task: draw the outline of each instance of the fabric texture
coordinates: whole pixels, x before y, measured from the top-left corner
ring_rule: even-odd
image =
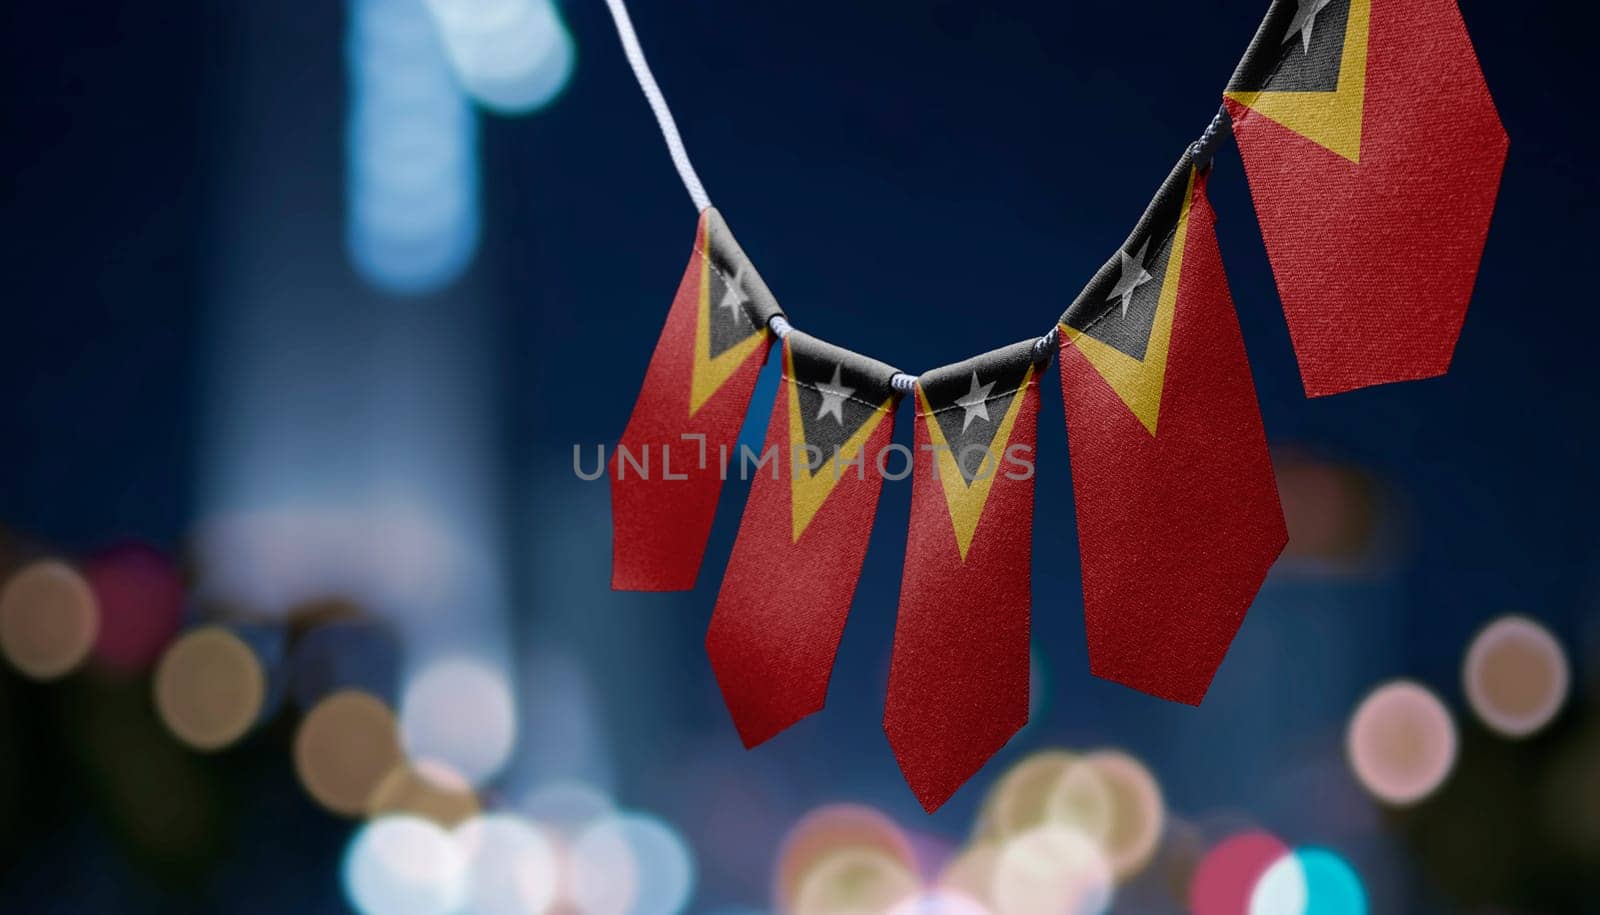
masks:
[[[1039,396],[1033,339],[921,375],[915,391],[916,419],[912,504],[883,728],[908,783],[926,811],[936,810],[1028,721],[1030,661],[1029,651],[1034,457]]]
[[[1276,0],[1224,93],[1308,396],[1329,395],[1373,384],[1435,376],[1446,372],[1467,310],[1509,145],[1455,0]]]
[[[1080,541],[1087,637],[1092,673],[1163,698],[1196,705],[1201,701],[1269,567],[1284,547],[1287,537],[1248,362],[1217,248],[1213,213],[1205,195],[1206,174],[1196,172],[1186,154],[1155,197],[1134,232],[1061,318],[1060,366]]]
[[[695,584],[720,495],[725,457],[729,458],[772,339],[766,320],[782,311],[715,209],[707,208],[701,215],[691,256],[652,357],[635,407],[609,467],[613,512],[613,589],[656,591],[688,590]]]
[[[754,473],[750,494],[708,629],[706,644],[711,666],[745,746],[758,745],[823,706],[835,656],[865,556],[882,483],[877,462],[891,441],[898,395],[889,384],[896,369],[793,330],[783,340],[783,372],[763,450],[764,466],[738,471]]]

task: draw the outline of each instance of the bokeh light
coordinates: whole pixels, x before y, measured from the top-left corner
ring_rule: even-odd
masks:
[[[995,865],[1000,850],[997,842],[979,841],[971,844],[962,850],[943,867],[936,881],[937,886],[980,901],[988,901]]]
[[[1266,871],[1257,884],[1250,900],[1249,915],[1366,915],[1368,908],[1365,890],[1357,874],[1341,856],[1327,849],[1308,847],[1283,856]]]
[[[1306,915],[1309,903],[1309,891],[1305,871],[1297,854],[1291,853],[1281,857],[1264,872],[1257,882],[1250,896],[1248,915]]]
[[[150,666],[175,635],[180,625],[185,599],[185,588],[179,571],[170,558],[153,548],[140,544],[124,544],[101,551],[84,564],[84,574],[94,592],[100,615],[99,627],[93,653],[95,660],[105,668],[120,673],[139,672]]]
[[[537,915],[546,911],[557,898],[560,876],[560,860],[555,846],[538,828],[514,816],[496,814],[472,818],[459,826],[454,833],[458,846],[465,858],[467,893],[466,911],[476,915]]]
[[[476,117],[458,87],[433,20],[423,0],[350,0],[349,75],[351,86],[347,138],[347,241],[353,263],[367,280],[397,294],[436,291],[456,278],[471,260],[479,242],[479,171]]]
[[[640,865],[639,900],[634,909],[634,915],[674,915],[684,909],[693,893],[695,881],[695,867],[692,854],[687,844],[677,831],[661,820],[639,815],[623,817],[620,826],[634,849]]]
[[[892,820],[873,808],[854,804],[834,804],[818,808],[803,818],[789,831],[779,850],[775,889],[779,910],[795,903],[802,883],[829,856],[840,851],[862,849],[882,854],[895,862],[901,871],[915,872],[914,854],[907,837]]]
[[[1115,800],[1108,783],[1100,768],[1086,757],[1074,761],[1063,770],[1046,799],[1045,823],[1051,825],[1066,825],[1103,847],[1112,831],[1115,814]]]
[[[632,903],[622,910],[632,915],[675,915],[685,908],[693,891],[695,871],[692,855],[681,836],[669,825],[656,818],[639,814],[622,814],[605,817],[591,824],[574,844],[574,857],[591,868],[606,860],[631,861],[631,868],[623,868],[631,877]],[[601,905],[602,910],[609,911],[613,900],[609,895]],[[594,892],[586,890],[582,897],[593,900]],[[626,854],[620,850],[618,842],[627,848]]]
[[[375,819],[356,833],[346,854],[343,876],[346,894],[351,906],[364,915],[444,915],[458,911],[466,896],[466,860],[454,837],[436,824],[419,818],[394,816]]]
[[[404,763],[398,728],[391,710],[377,698],[357,690],[343,690],[324,698],[301,720],[294,742],[293,754],[297,775],[312,798],[331,811],[347,816],[363,815],[382,781]]]
[[[914,868],[919,875],[929,876],[937,874],[955,855],[958,849],[958,844],[940,833],[926,828],[909,828],[904,831],[906,839],[912,850]]]
[[[502,669],[471,658],[453,657],[436,660],[417,674],[406,686],[400,706],[400,721],[404,747],[412,759],[438,761],[447,765],[475,785],[481,785],[504,767],[515,745],[516,717],[510,682]]]
[[[968,894],[949,889],[937,889],[915,895],[889,910],[888,915],[989,915],[989,910],[981,903]]]
[[[55,679],[71,672],[83,662],[95,643],[99,622],[99,614],[94,593],[83,577],[65,563],[53,560],[42,560],[24,566],[11,576],[0,593],[0,648],[9,662],[26,676],[41,680]]]
[[[437,608],[457,596],[451,583],[462,575],[467,545],[447,528],[444,511],[431,511],[411,502],[388,501],[369,507],[289,504],[282,507],[224,511],[200,523],[195,540],[202,597],[208,601],[244,606],[278,617],[339,618],[367,606],[381,608],[386,622],[403,621],[419,607]],[[248,415],[232,417],[240,428],[230,429],[211,450],[228,455],[226,463],[247,480],[226,487],[237,492],[214,498],[222,502],[272,500],[280,490],[354,483],[306,482],[314,474],[297,466],[292,456],[328,446],[303,438],[305,430],[260,408]],[[291,398],[275,380],[271,386],[275,405],[297,418],[315,412],[321,393],[301,387]],[[265,400],[269,378],[252,376],[234,382]],[[382,430],[384,447],[418,449],[420,442]],[[260,354],[241,355],[238,365],[269,373],[271,366],[257,366]],[[443,426],[446,417],[419,418],[430,430]],[[404,408],[428,414],[420,404]],[[324,415],[316,425],[334,422]],[[450,427],[465,435],[464,425]]]
[[[1195,871],[1189,887],[1189,910],[1192,915],[1243,915],[1248,912],[1254,892],[1261,878],[1278,862],[1289,855],[1290,849],[1274,835],[1261,831],[1251,831],[1235,835],[1217,844],[1202,859]]]
[[[797,915],[860,915],[886,911],[914,897],[921,889],[917,874],[904,861],[880,849],[862,846],[840,848],[823,855],[804,875],[795,891],[792,904],[779,910]]]
[[[1420,684],[1398,680],[1374,690],[1357,709],[1350,723],[1347,736],[1347,756],[1358,780],[1373,796],[1392,805],[1412,805],[1436,791],[1448,776],[1456,760],[1458,742],[1454,722],[1441,701]]]
[[[1165,808],[1159,785],[1146,767],[1132,756],[1118,751],[1104,750],[1089,754],[1084,761],[1099,775],[1099,782],[1110,797],[1109,818],[1100,844],[1118,879],[1124,880],[1141,870],[1153,854],[1161,838],[1165,819]]]
[[[976,836],[981,839],[999,840],[1022,833],[1048,822],[1066,822],[1102,835],[1109,826],[1111,801],[1109,793],[1098,775],[1076,754],[1061,749],[1051,749],[1029,755],[1008,770],[985,797],[976,826]]]
[[[1539,732],[1555,717],[1570,690],[1570,670],[1562,646],[1547,629],[1530,618],[1509,615],[1495,621],[1476,636],[1466,656],[1463,672],[1465,692],[1475,714],[1492,730],[1506,737],[1521,738]]]
[[[463,88],[482,106],[504,114],[522,114],[547,104],[567,85],[575,58],[573,42],[552,0],[427,0],[436,20],[450,61]]]
[[[1304,848],[1297,851],[1295,857],[1300,861],[1308,889],[1308,906],[1304,915],[1366,915],[1368,908],[1366,892],[1358,875],[1345,859],[1330,850],[1319,848]]]
[[[164,724],[180,740],[195,749],[211,751],[227,747],[244,735],[260,718],[268,697],[267,672],[253,650],[239,637],[222,626],[209,625],[189,631],[170,646],[158,663],[153,686],[156,707]]]
[[[625,915],[640,900],[641,864],[625,832],[618,828],[615,819],[610,817],[593,822],[582,831],[572,843],[566,860],[567,868],[565,884],[568,900],[586,915]]]
[[[557,781],[543,784],[528,794],[518,807],[529,817],[568,836],[575,837],[592,822],[610,813],[613,808],[611,798],[593,786],[578,781]]]
[[[1113,876],[1111,866],[1092,839],[1074,828],[1057,824],[1046,824],[1009,839],[1000,851],[995,863],[989,897],[998,915],[1098,915],[1109,907],[1113,892]]]
[[[480,801],[471,784],[460,774],[444,763],[434,760],[406,760],[396,764],[373,788],[367,803],[367,813],[373,816],[401,813],[422,817],[446,827],[453,827],[476,815],[481,809]]]

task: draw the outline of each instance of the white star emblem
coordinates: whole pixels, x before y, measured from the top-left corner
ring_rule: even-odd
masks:
[[[963,420],[963,434],[974,420],[980,418],[987,422],[990,418],[987,408],[987,401],[989,394],[996,382],[992,381],[985,385],[980,385],[978,377],[974,370],[971,379],[971,385],[968,393],[955,401],[956,405],[962,407],[965,412]]]
[[[743,298],[741,294],[743,265],[741,264],[732,280],[726,282],[724,294],[719,304],[720,308],[728,309],[734,316],[738,316],[743,303]]]
[[[1120,299],[1121,317],[1125,317],[1134,291],[1140,286],[1153,279],[1152,275],[1144,269],[1143,265],[1149,243],[1147,236],[1136,255],[1130,256],[1124,251],[1120,250],[1120,277],[1107,297],[1107,301]]]
[[[1300,33],[1304,52],[1309,54],[1315,20],[1316,17],[1332,0],[1297,0],[1298,6],[1283,40],[1285,42],[1289,41],[1296,33]]]
[[[841,426],[843,425],[842,409],[844,399],[852,395],[856,389],[841,385],[841,367],[836,364],[831,382],[816,384],[817,389],[822,396],[822,401],[815,419],[819,420],[831,413]]]

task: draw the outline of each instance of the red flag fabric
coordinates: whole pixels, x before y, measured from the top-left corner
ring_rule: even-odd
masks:
[[[1285,545],[1286,533],[1248,362],[1216,244],[1213,213],[1205,195],[1206,175],[1196,172],[1187,153],[1155,197],[1130,238],[1061,317],[1061,377],[1080,540],[1087,636],[1092,673],[1163,698],[1191,704],[1200,703],[1269,567]]]
[[[782,311],[714,207],[702,211],[693,251],[650,362],[638,400],[609,466],[613,513],[613,589],[651,591],[687,590],[694,587],[714,517],[723,479],[724,456],[730,456],[772,338],[766,321]]]
[[[920,375],[916,391],[916,445],[911,513],[883,727],[907,781],[927,812],[937,809],[1028,721],[1030,588],[1034,455],[1039,394],[1034,339]]]
[[[1224,93],[1308,396],[1326,395],[1379,383],[1437,376],[1447,371],[1467,308],[1497,193],[1508,142],[1454,0],[1276,0]]]
[[[744,744],[754,747],[823,706],[837,648],[859,576],[877,506],[898,395],[890,384],[896,369],[792,330],[784,337],[782,377],[761,458],[768,463],[751,470],[741,461],[738,473],[754,472],[750,494],[705,641],[711,665]]]

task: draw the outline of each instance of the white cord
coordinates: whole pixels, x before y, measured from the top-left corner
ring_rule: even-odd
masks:
[[[627,58],[639,84],[654,114],[674,164],[686,189],[699,211],[710,207],[710,200],[692,165],[670,110],[645,58],[624,0],[606,0]],[[1225,106],[1218,111],[1199,139],[1191,147],[1191,154],[1200,168],[1206,166],[1230,123]],[[1034,357],[1037,362],[1048,362],[1057,344],[1058,328],[1053,324],[1051,330],[1035,342]],[[891,380],[892,387],[903,392],[911,390],[920,377],[897,372]],[[781,314],[769,319],[769,328],[781,339],[793,328]]]
[[[710,207],[710,200],[692,165],[670,110],[645,58],[626,7],[623,0],[606,0],[616,26],[624,51],[639,84],[653,112],[668,147],[673,162],[686,189],[699,211]]]

